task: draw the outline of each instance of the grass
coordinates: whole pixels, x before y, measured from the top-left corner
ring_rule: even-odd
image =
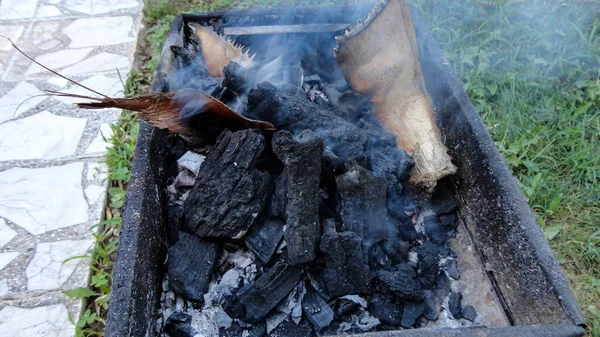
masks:
[[[489,130],[537,217],[572,286],[588,321],[588,336],[600,337],[600,229],[597,224],[600,217],[600,70],[600,6],[596,1],[514,0],[485,1],[479,0],[413,0],[418,8],[452,65]],[[137,120],[130,112],[124,112],[120,120],[113,126],[112,148],[106,160],[109,168],[110,202],[107,220],[98,226],[97,243],[92,254],[92,276],[90,288],[70,295],[89,298],[88,309],[78,323],[78,336],[102,336],[110,292],[111,274],[120,224],[120,212],[127,183],[137,130]],[[155,67],[170,23],[176,14],[188,11],[295,5],[322,5],[324,1],[310,0],[218,0],[201,2],[197,0],[184,1],[148,0],[144,12],[147,31],[139,38],[147,42],[141,68],[131,73],[125,85],[127,96],[145,92]],[[329,3],[348,3],[352,1],[325,1]]]

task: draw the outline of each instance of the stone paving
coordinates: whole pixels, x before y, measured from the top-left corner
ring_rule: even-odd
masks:
[[[46,96],[44,89],[91,95],[83,90],[36,65],[13,49],[7,41],[0,39],[0,337],[74,336],[74,325],[81,310],[81,302],[64,296],[64,291],[86,285],[89,276],[88,259],[67,259],[88,253],[93,242],[90,227],[101,220],[106,200],[106,167],[98,163],[105,154],[107,145],[101,137],[111,134],[110,123],[118,117],[119,110],[78,110],[72,104],[74,99]],[[23,50],[38,61],[81,83],[107,95],[122,96],[122,86],[118,73],[124,80],[131,65],[141,18],[142,0],[0,0],[0,35],[9,37]]]

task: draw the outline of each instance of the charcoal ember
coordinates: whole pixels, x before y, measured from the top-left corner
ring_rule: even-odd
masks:
[[[287,174],[286,210],[285,214],[286,220],[286,228],[284,234],[287,245],[288,258],[293,265],[312,261],[316,256],[319,240],[321,235],[319,213],[320,195],[321,157],[323,149],[323,142],[310,131],[306,130],[300,134],[297,140],[292,139],[292,134],[286,131],[279,131],[273,135],[272,144],[273,151],[284,164],[285,168],[283,174]]]
[[[197,301],[202,300],[203,296],[208,290],[212,271],[216,261],[218,244],[203,240],[194,235],[180,232],[178,242],[168,249],[168,259],[167,266],[170,283],[174,291],[178,294],[188,299]]]
[[[303,319],[297,326],[292,320],[286,320],[278,326],[267,335],[269,337],[310,337],[314,336],[313,330],[310,324],[307,320]]]
[[[427,241],[415,249],[418,259],[418,274],[424,289],[432,289],[436,288],[439,271],[439,247],[428,241]]]
[[[284,224],[282,221],[266,219],[267,218],[259,218],[259,220],[254,222],[247,233],[244,237],[244,241],[247,247],[259,258],[265,263],[269,261],[273,255],[283,236],[284,231],[283,230]]]
[[[417,278],[417,274],[411,266],[405,263],[397,265],[396,271],[380,270],[377,274],[379,280],[391,291],[402,300],[422,300],[424,295],[420,282]]]
[[[305,316],[312,324],[316,331],[320,331],[329,326],[334,318],[334,313],[331,308],[316,291],[309,286],[306,293],[303,298],[302,303],[302,309]]]
[[[384,241],[384,249],[387,254],[388,258],[395,264],[399,264],[400,263],[405,262],[410,245],[407,241],[404,241],[396,238],[392,238]]]
[[[470,305],[463,308],[461,314],[462,318],[463,318],[472,322],[474,321],[477,316],[477,313],[473,306]]]
[[[458,268],[458,264],[456,260],[454,259],[447,259],[444,265],[444,268],[447,274],[451,277],[456,280],[460,278],[460,272]]]
[[[423,314],[427,319],[432,320],[436,320],[438,317],[439,309],[437,303],[437,293],[434,291],[430,290],[426,290],[424,293],[424,301],[425,307],[424,314]]]
[[[455,319],[458,319],[462,317],[462,293],[458,292],[454,292],[450,294],[448,302],[448,308]]]
[[[334,305],[334,309],[335,317],[341,317],[349,315],[355,312],[361,307],[360,303],[357,302],[346,298],[341,298],[337,299]]]
[[[288,174],[280,174],[275,181],[275,185],[270,201],[268,211],[269,217],[273,219],[285,219],[285,214],[287,202],[286,201],[287,188]]]
[[[184,223],[183,216],[184,213],[183,206],[178,204],[169,204],[167,211],[168,217],[167,238],[170,246],[175,244],[178,240],[178,233],[183,230]]]
[[[381,269],[386,269],[391,266],[392,262],[387,255],[387,253],[384,248],[384,242],[379,242],[371,247],[369,254],[369,263],[370,267],[374,270]]]
[[[253,83],[251,80],[252,72],[250,68],[244,67],[237,63],[233,61],[223,68],[223,72],[224,76],[222,84],[225,87],[237,93],[244,93],[251,87]]]
[[[213,149],[209,153],[200,169],[194,186],[185,202],[185,218],[187,226],[200,237],[240,239],[248,229],[257,215],[265,205],[270,186],[270,175],[255,168],[256,160],[261,154],[265,146],[263,136],[252,130],[244,130],[236,132],[224,131],[219,137]]]
[[[323,272],[326,287],[330,296],[336,297],[348,294],[363,294],[370,293],[371,289],[371,284],[370,269],[364,258],[361,238],[354,232],[347,231],[339,233],[327,233],[323,235],[321,239],[320,248],[325,256],[325,268]]]
[[[286,297],[299,281],[302,274],[302,270],[294,266],[282,262],[278,262],[263,274],[252,284],[247,285],[241,288],[237,295],[241,303],[245,306],[247,319],[250,321],[256,321],[265,317],[282,299]]]
[[[241,336],[252,337],[261,337],[265,336],[266,332],[266,327],[264,323],[259,323],[246,327],[242,327],[238,322],[234,321],[231,326],[232,327],[226,328],[219,328],[219,337],[237,337]]]
[[[248,110],[251,115],[274,124],[276,128],[295,132],[308,129],[313,131],[324,140],[326,146],[339,158],[344,162],[351,158],[358,157],[363,154],[368,137],[364,131],[328,110],[321,107],[307,98],[305,92],[299,87],[285,84],[277,87],[268,82],[259,83],[256,89],[250,91],[248,99]]]
[[[368,309],[372,316],[376,317],[382,322],[389,325],[395,326],[399,326],[401,322],[402,318],[403,307],[399,304],[393,301],[391,297],[380,294],[374,294],[371,298]]]
[[[194,337],[197,333],[191,325],[192,317],[189,315],[182,312],[175,312],[170,315],[165,324],[163,331],[170,337]]]
[[[425,311],[425,306],[424,302],[409,302],[405,304],[401,322],[401,326],[405,328],[409,329],[414,327],[417,319],[423,315]]]
[[[445,243],[447,239],[447,233],[446,229],[439,220],[437,216],[429,216],[424,218],[424,225],[425,233],[429,238],[432,242],[438,245],[441,245]]]
[[[412,242],[416,241],[419,237],[419,235],[414,225],[410,223],[401,223],[400,225],[396,226],[397,234],[400,239],[408,242]]]
[[[351,161],[346,166],[346,172],[342,175],[336,178],[336,184],[340,195],[341,203],[341,216],[344,228],[359,235],[363,241],[363,247],[365,254],[368,254],[371,246],[386,239],[388,236],[386,195],[387,183],[385,179],[373,176],[370,172],[358,165],[355,161]]]

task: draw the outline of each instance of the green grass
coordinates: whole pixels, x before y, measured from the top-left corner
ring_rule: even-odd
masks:
[[[600,67],[600,5],[595,1],[547,1],[414,0],[483,119],[536,215],[572,286],[589,323],[588,336],[600,337],[600,193]],[[110,173],[111,201],[107,221],[101,224],[92,258],[93,271],[91,293],[71,294],[90,298],[90,304],[78,331],[79,336],[102,336],[107,302],[110,296],[111,273],[120,223],[120,213],[137,131],[137,119],[125,111],[115,126],[114,147],[107,159]],[[325,2],[313,0],[243,0],[185,1],[148,0],[145,12],[146,35],[140,37],[147,42],[144,65],[127,80],[126,91],[129,95],[143,93],[156,66],[166,33],[174,16],[182,12],[254,7],[320,5]],[[351,3],[337,0],[325,3]]]

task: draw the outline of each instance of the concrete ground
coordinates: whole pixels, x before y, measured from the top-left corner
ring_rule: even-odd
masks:
[[[72,104],[73,100],[44,95],[44,90],[51,90],[91,94],[34,64],[11,47],[7,41],[0,39],[0,337],[50,336],[63,337],[74,335],[74,325],[81,308],[80,302],[66,297],[63,291],[86,285],[89,273],[88,258],[63,262],[70,257],[87,254],[93,244],[91,227],[101,219],[105,205],[107,185],[105,167],[99,163],[107,149],[101,135],[110,136],[109,124],[118,117],[120,110],[79,110]],[[9,37],[25,52],[47,66],[106,95],[123,95],[117,69],[125,80],[131,65],[141,18],[142,0],[0,0],[0,35]]]

